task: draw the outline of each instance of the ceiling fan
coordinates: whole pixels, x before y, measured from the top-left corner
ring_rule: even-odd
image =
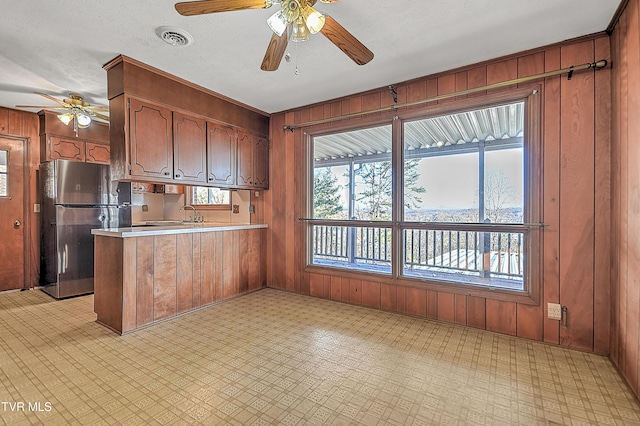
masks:
[[[110,117],[95,111],[108,111],[109,108],[105,106],[92,106],[83,100],[82,96],[71,92],[69,99],[60,100],[52,96],[38,92],[33,92],[58,104],[60,106],[38,106],[16,105],[17,108],[33,108],[52,109],[65,111],[56,117],[66,125],[73,121],[75,135],[78,136],[78,129],[89,127],[94,117],[108,122]]]
[[[351,59],[359,65],[364,65],[373,59],[374,54],[335,20],[329,16],[322,14],[313,8],[317,0],[199,0],[201,1],[180,2],[175,5],[176,10],[182,15],[189,16],[238,10],[268,8],[275,3],[281,5],[281,9],[271,16],[267,21],[274,33],[271,38],[261,66],[261,70],[268,71],[277,70],[286,50],[290,35],[292,41],[299,42],[308,40],[309,33],[313,34],[320,32]],[[339,0],[319,0],[323,3],[332,3]]]

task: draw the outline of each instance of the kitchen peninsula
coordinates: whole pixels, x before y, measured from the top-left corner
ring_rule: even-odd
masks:
[[[266,233],[266,224],[230,224],[202,223],[170,226],[99,229],[91,230],[95,237],[95,247],[94,310],[97,315],[97,322],[123,334],[202,308],[215,303],[263,288],[266,282],[266,257],[262,248]]]

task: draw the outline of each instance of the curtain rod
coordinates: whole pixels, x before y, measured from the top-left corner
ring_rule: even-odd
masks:
[[[396,111],[400,108],[408,107],[426,103],[479,92],[531,81],[539,79],[558,75],[567,74],[568,80],[571,80],[574,72],[579,71],[593,69],[601,69],[606,67],[608,63],[605,59],[595,62],[572,66],[557,70],[519,78],[465,90],[449,93],[428,98],[399,104],[395,103],[388,106],[375,109],[348,114],[341,116],[318,120],[298,124],[284,125],[284,130],[289,130],[293,132],[294,129],[343,120],[355,117],[387,111]],[[395,91],[394,86],[389,86],[393,95]]]
[[[401,225],[406,228],[444,230],[456,230],[462,227],[470,231],[486,231],[487,229],[510,231],[519,229],[525,231],[532,228],[541,228],[549,225],[543,222],[533,223],[483,223],[437,222],[420,222],[386,221],[356,220],[329,219],[307,218],[297,218],[301,222],[306,222],[313,225],[343,227],[372,227],[389,228],[394,226]]]

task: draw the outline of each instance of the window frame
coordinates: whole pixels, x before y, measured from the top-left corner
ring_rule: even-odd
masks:
[[[303,133],[305,164],[303,172],[305,193],[303,211],[303,249],[301,253],[304,271],[348,278],[359,279],[369,275],[374,282],[461,294],[534,305],[539,303],[542,275],[543,214],[542,209],[542,188],[543,184],[541,131],[542,127],[541,90],[540,85],[530,85],[508,91],[504,91],[407,110],[395,111],[388,114],[383,113],[375,118],[361,118],[355,122],[322,124],[310,127]],[[403,135],[404,122],[457,113],[513,102],[525,102],[524,128],[525,138],[523,146],[524,189],[524,224],[505,229],[519,229],[524,233],[525,266],[523,279],[524,291],[456,282],[412,277],[402,274],[404,264],[403,260],[404,229],[414,227],[416,223],[404,222],[403,189],[404,146]],[[392,221],[329,220],[313,219],[313,190],[314,152],[313,141],[315,137],[384,125],[392,123]],[[391,275],[361,270],[354,271],[344,268],[313,264],[313,225],[325,225],[359,227],[378,226],[392,228],[392,258]],[[460,227],[454,223],[429,223],[419,225],[452,228]],[[473,224],[474,228],[487,229],[484,224]],[[490,224],[496,229],[504,229],[505,225]]]
[[[4,150],[0,150],[5,152],[5,158],[6,162],[5,166],[6,170],[4,172],[0,172],[0,176],[1,175],[5,176],[5,185],[4,183],[6,193],[4,194],[0,193],[0,198],[10,198],[10,175],[9,171],[10,161],[10,150],[6,150],[2,149]]]
[[[229,192],[229,204],[195,204],[196,191],[198,187],[205,188],[209,189],[213,187],[195,185],[191,186],[188,186],[188,190],[186,192],[188,195],[187,205],[188,204],[192,205],[196,210],[209,210],[230,211],[232,208],[232,198],[231,189],[221,188],[216,188],[220,190],[225,190]]]

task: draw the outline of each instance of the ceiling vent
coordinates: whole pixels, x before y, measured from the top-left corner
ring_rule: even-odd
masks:
[[[193,37],[187,32],[179,28],[173,27],[164,26],[156,29],[157,36],[167,43],[173,46],[186,46],[190,44],[194,41]]]

